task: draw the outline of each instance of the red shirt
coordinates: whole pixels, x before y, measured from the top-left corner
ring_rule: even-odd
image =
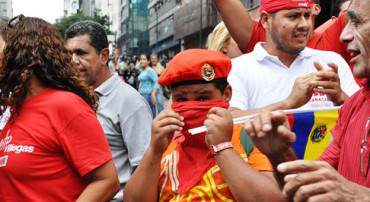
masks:
[[[347,46],[345,43],[341,43],[340,40],[340,36],[343,30],[346,25],[346,13],[342,13],[338,16],[339,17],[329,21],[329,26],[328,24],[326,28],[319,27],[315,30],[313,35],[309,40],[307,46],[310,47],[321,50],[331,51],[335,52],[339,54],[346,60],[348,64],[350,64],[349,62],[351,58],[350,54],[347,51]]]
[[[349,180],[367,187],[370,187],[370,172],[367,177],[361,175],[360,168],[360,145],[365,132],[365,125],[370,115],[370,88],[363,88],[346,100],[345,104],[342,107],[339,114],[339,118],[336,126],[331,130],[334,137],[334,141],[321,156],[319,160],[324,160],[338,170],[338,172]],[[369,162],[369,155],[367,152],[366,157],[366,166]],[[370,149],[370,144],[368,144],[368,148]]]
[[[19,115],[7,124],[0,135],[0,201],[4,202],[29,201],[75,201],[86,186],[82,178],[94,169],[104,164],[112,158],[102,129],[92,109],[78,96],[69,92],[50,89],[45,89],[25,101]]]
[[[319,30],[314,32],[307,44],[307,48],[308,47],[320,50],[329,51],[333,51],[341,55],[347,62],[349,64],[350,57],[346,50],[347,50],[346,45],[339,41],[340,35],[346,24],[346,13],[341,13],[338,18],[330,21],[332,21],[329,26],[326,27],[326,29],[319,28]],[[262,41],[266,41],[266,32],[261,23],[254,21],[253,24],[253,33],[249,42],[247,45],[247,53],[251,52],[256,44],[257,43]]]

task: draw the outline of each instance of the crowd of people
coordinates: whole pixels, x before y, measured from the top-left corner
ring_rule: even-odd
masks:
[[[114,61],[113,57],[108,64],[111,71],[118,73],[121,79],[140,92],[141,95],[145,97],[151,108],[153,117],[157,116],[164,108],[168,98],[167,98],[162,86],[159,85],[157,81],[159,76],[161,75],[164,69],[163,65],[158,60],[158,56],[154,53],[150,55],[150,59],[146,54],[141,54],[138,58],[134,56],[128,59],[123,55],[119,61],[115,62]]]
[[[62,36],[53,26],[42,19],[20,15],[8,20],[0,21],[0,202],[26,201],[224,201],[370,201],[370,154],[368,137],[370,133],[370,7],[370,0],[347,0],[340,15],[314,30],[314,20],[321,11],[318,0],[260,0],[260,18],[256,22],[238,0],[212,0],[223,19],[209,36],[205,49],[188,49],[177,54],[164,68],[158,61],[157,55],[140,54],[137,61],[123,58],[121,63],[110,64],[107,36],[101,24],[90,20],[73,23]],[[317,161],[298,160],[292,147],[297,137],[290,129],[287,115],[278,110],[291,109],[317,109],[341,105],[336,126],[332,129],[333,140]],[[252,119],[241,125],[233,125],[233,118],[254,114]],[[194,135],[188,130],[205,125],[206,131]],[[163,92],[167,88],[170,92],[170,100],[166,106]]]

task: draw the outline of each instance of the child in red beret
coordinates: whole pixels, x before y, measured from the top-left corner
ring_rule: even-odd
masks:
[[[232,118],[228,110],[232,89],[227,82],[227,76],[231,68],[231,62],[229,58],[221,53],[214,51],[198,49],[192,49],[181,52],[172,59],[167,68],[158,81],[162,86],[167,86],[171,89],[173,102],[170,109],[166,109],[155,118],[152,125],[152,137],[150,145],[144,156],[142,161],[127,184],[124,193],[125,201],[185,201],[280,201],[285,200],[273,176],[272,169],[268,159],[254,147],[250,139],[246,140],[246,135],[241,136],[240,127],[233,127]],[[207,126],[207,132],[195,135],[189,134],[188,130],[203,125]]]

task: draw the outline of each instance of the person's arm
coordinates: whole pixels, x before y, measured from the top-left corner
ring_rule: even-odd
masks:
[[[157,104],[157,94],[159,91],[160,85],[158,83],[158,77],[155,71],[152,68],[152,71],[150,71],[150,77],[153,83],[153,89],[151,93],[151,96],[152,104],[155,105]]]
[[[259,113],[263,111],[272,111],[277,110],[292,109],[293,104],[290,103],[289,100],[284,100],[279,102],[271,104],[261,108],[251,109],[245,110],[241,110],[237,108],[233,107],[229,108],[229,110],[231,113],[233,117],[239,117],[244,116],[251,115]]]
[[[181,131],[184,124],[183,119],[179,114],[171,110],[163,110],[154,120],[152,126],[152,136],[150,144],[148,149],[145,153],[143,158],[140,164],[136,169],[130,179],[125,186],[124,201],[129,202],[143,201],[148,202],[154,202],[158,201],[158,184],[160,176],[161,157],[163,153],[166,149],[170,142],[175,131]]]
[[[233,117],[237,117],[255,114],[265,111],[270,111],[290,109],[294,109],[302,106],[308,102],[311,99],[313,91],[313,86],[311,81],[315,78],[315,73],[311,73],[304,76],[298,77],[295,81],[293,88],[289,96],[285,99],[281,101],[260,108],[254,109],[241,110],[237,108],[233,107],[230,108],[231,114],[232,112]]]
[[[263,153],[267,156],[272,164],[274,169],[277,170],[277,167],[280,163],[288,161],[295,160],[296,158],[295,154],[291,147],[291,146],[295,141],[295,134],[290,131],[289,125],[287,117],[284,113],[280,112],[263,112],[250,121],[246,122],[244,127],[247,133],[251,136],[256,147]],[[275,172],[275,177],[279,184],[282,189],[284,182],[284,177],[281,173]]]
[[[157,104],[157,96],[156,96],[159,91],[159,85],[158,87],[159,83],[158,85],[156,83],[151,93],[151,96],[152,104],[155,105]]]
[[[135,171],[128,182],[125,187],[124,194],[124,201],[129,202],[143,201],[148,202],[154,202],[158,201],[158,185],[160,174],[161,154],[157,152],[150,146],[147,151],[146,151],[140,164]]]
[[[276,182],[273,177],[272,173],[264,174],[255,170],[242,159],[233,149],[229,148],[221,151],[215,154],[216,161],[221,170],[221,172],[227,183],[230,190],[237,201],[285,201],[285,200]],[[208,114],[207,119],[204,123],[207,129],[206,141],[208,145],[217,145],[221,143],[231,141],[232,133],[232,127],[233,127],[231,114],[227,110],[220,108],[212,108]]]
[[[114,164],[112,160],[99,167],[84,176],[85,180],[88,184],[76,201],[79,202],[85,202],[104,201],[108,201],[114,197],[119,188],[119,180],[118,180]]]
[[[216,155],[216,161],[231,191],[237,200],[238,201],[285,201],[284,197],[280,190],[272,172],[259,172],[251,167],[244,161],[240,157],[235,151],[230,149],[231,150],[224,150],[220,152]],[[234,173],[238,173],[237,175]]]
[[[286,183],[284,187],[283,192],[288,198],[298,202],[309,201],[317,202],[322,201],[337,201],[370,202],[370,189],[351,182],[342,176],[332,167],[326,162],[322,161],[318,161],[296,160],[298,161],[287,162],[278,166],[279,171],[287,175],[285,178]]]
[[[252,36],[253,32],[253,20],[248,12],[241,2],[240,0],[213,0],[214,4],[222,18],[231,36],[235,40],[239,47],[242,52],[246,52],[247,46]]]

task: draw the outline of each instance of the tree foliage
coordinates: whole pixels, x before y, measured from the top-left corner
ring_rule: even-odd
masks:
[[[100,15],[100,11],[99,10],[95,10],[92,16],[88,16],[86,15],[81,11],[79,11],[75,14],[58,19],[54,25],[63,36],[64,34],[64,33],[69,26],[76,22],[86,20],[90,20],[95,21],[103,25],[108,35],[113,33],[109,30],[109,27],[111,23],[108,16],[106,15]]]

